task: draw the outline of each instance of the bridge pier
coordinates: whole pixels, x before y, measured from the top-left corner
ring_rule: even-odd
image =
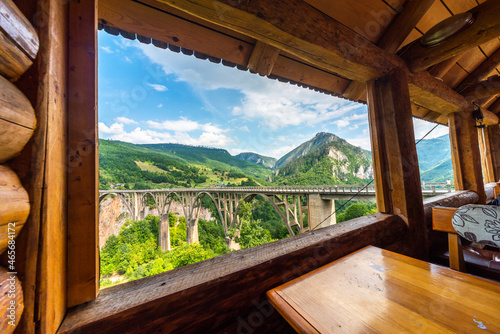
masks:
[[[169,225],[169,215],[168,213],[166,214],[160,214],[159,225],[159,240],[158,242],[161,249],[163,251],[171,250],[170,236]]]
[[[198,229],[197,219],[186,219],[187,231],[187,244],[191,244],[199,242],[199,238]]]
[[[240,244],[234,240],[237,238],[235,237],[240,237],[240,231],[236,229],[233,238],[229,237],[231,236],[226,236],[225,239],[227,247],[231,250],[240,250],[241,248]]]
[[[335,204],[335,200],[331,199],[322,199],[320,194],[310,194],[308,200],[308,220],[309,230],[325,227],[336,224]]]

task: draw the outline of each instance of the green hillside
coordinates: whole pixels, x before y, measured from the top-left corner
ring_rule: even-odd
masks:
[[[430,182],[444,182],[447,180],[453,180],[453,171],[451,157],[451,148],[448,134],[440,137],[431,139],[423,139],[417,146],[417,151],[421,177],[421,181]]]
[[[178,144],[169,144],[152,144],[138,145],[148,149],[152,152],[156,152],[161,153],[170,158],[176,160],[186,163],[191,164],[203,165],[212,169],[216,169],[228,171],[234,170],[259,179],[265,180],[273,172],[267,167],[239,159],[231,155],[227,150],[223,149],[200,147]]]
[[[227,184],[255,184],[251,177],[241,171],[261,171],[264,167],[235,159],[236,161],[250,165],[242,168],[224,163],[214,164],[209,159],[207,164],[186,163],[187,159],[183,159],[163,152],[140,145],[136,145],[122,142],[105,140],[101,139],[99,147],[100,189],[107,189],[118,186],[122,188],[133,189],[153,189],[177,187],[204,187],[220,183]]]

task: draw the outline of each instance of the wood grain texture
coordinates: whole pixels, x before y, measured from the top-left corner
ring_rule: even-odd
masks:
[[[497,15],[500,11],[500,2],[494,0],[490,0],[468,11],[476,18],[471,27],[453,36],[434,47],[425,47],[418,43],[413,44],[400,55],[407,63],[411,71],[421,71],[431,66],[491,40],[500,36],[500,22]]]
[[[0,77],[0,163],[4,162],[19,154],[32,136],[36,123],[36,117],[33,108],[31,104],[24,94],[17,89],[14,85],[2,77]]]
[[[15,232],[15,236],[17,236],[25,223],[30,212],[30,205],[28,193],[23,187],[18,177],[8,166],[0,165],[0,240],[0,254],[4,252],[7,248],[9,237],[9,232]]]
[[[469,86],[462,91],[461,94],[466,97],[468,101],[473,101],[498,94],[500,94],[500,76],[494,76],[496,77],[491,77],[486,80],[477,83]]]
[[[450,140],[452,160],[454,174],[455,190],[472,190],[478,193],[480,199],[478,204],[485,204],[486,201],[481,167],[480,155],[477,131],[475,127],[475,121],[471,113],[456,113],[449,115],[449,122]]]
[[[481,160],[482,169],[484,178],[485,184],[493,182],[496,182],[494,171],[494,163],[491,152],[491,142],[489,136],[489,132],[487,128],[477,128],[478,135],[478,139],[480,148]]]
[[[22,315],[24,307],[23,291],[21,283],[16,274],[10,274],[8,270],[0,266],[0,320],[0,332],[6,334],[13,333],[17,327]]]
[[[492,163],[492,172],[495,182],[500,181],[500,126],[496,125],[497,126],[491,126],[487,128],[488,138],[490,142],[490,151]]]
[[[99,290],[98,200],[98,188],[97,111],[97,1],[76,2],[72,1],[70,5],[69,18],[68,103],[69,114],[68,121],[68,192],[68,307],[80,304],[95,299]]]
[[[96,300],[70,310],[58,333],[68,333],[78,330],[85,332],[108,332],[113,331],[142,332],[152,332],[156,331],[173,332],[180,331],[184,333],[217,332],[216,329],[228,322],[233,323],[239,316],[248,312],[265,301],[265,292],[270,289],[362,247],[367,244],[387,245],[407,237],[407,227],[399,216],[374,214],[264,245],[227,254],[140,280],[126,283],[118,286],[102,290]]]
[[[345,78],[366,81],[387,73],[390,69],[401,65],[401,60],[397,57],[390,55],[344,26],[300,0],[292,0],[285,3],[260,0],[249,2],[240,3],[233,7],[234,1],[218,1],[194,0],[189,1],[167,0],[157,0],[175,8],[213,23],[236,31],[292,54],[302,60],[325,70],[339,74]]]
[[[30,22],[14,3],[12,0],[2,0],[0,3],[0,28],[18,47],[21,50],[32,60],[34,60],[37,54],[39,46],[39,39],[36,31]]]
[[[421,258],[427,258],[427,233],[425,225],[423,203],[417,155],[414,135],[412,115],[407,79],[404,70],[395,70],[387,76],[372,82],[368,86],[368,111],[374,170],[374,174],[378,211],[383,212],[401,214],[406,217],[410,232],[411,249],[414,255]]]
[[[500,331],[500,316],[497,311],[500,300],[500,284],[431,264],[395,253],[373,247],[367,247],[270,291],[267,295],[273,305],[286,315],[286,319],[301,333],[361,333],[365,332],[384,333],[418,333],[422,332],[437,333],[468,333],[481,331],[483,323],[488,332],[494,333]]]
[[[247,67],[252,73],[257,73],[261,75],[270,75],[278,57],[280,50],[274,47],[259,41],[258,40],[252,52],[252,54],[249,60]]]
[[[438,231],[450,233],[456,233],[453,227],[452,222],[452,218],[454,214],[457,210],[456,208],[440,207],[432,207],[432,225],[433,229]]]
[[[12,41],[4,32],[0,30],[0,75],[5,77],[12,81],[16,81],[32,64],[32,60],[21,50]]]
[[[446,73],[454,66],[461,57],[462,55],[460,54],[445,60],[437,64],[430,68],[428,72],[434,77],[443,78]]]
[[[466,272],[464,256],[463,255],[463,250],[460,236],[454,231],[449,233],[448,234],[449,260],[449,265],[451,269],[457,270],[462,272]]]
[[[499,49],[485,61],[478,66],[472,73],[470,73],[468,77],[464,79],[456,89],[459,92],[461,92],[469,87],[474,85],[478,83],[487,77],[500,63],[500,49]]]

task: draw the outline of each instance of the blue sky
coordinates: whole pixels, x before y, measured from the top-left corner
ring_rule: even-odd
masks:
[[[302,143],[312,138],[318,132],[323,131],[333,133],[353,144],[369,150],[370,146],[366,106],[253,74],[195,58],[115,36],[99,31],[98,76],[99,138],[120,140],[138,144],[167,142],[225,148],[232,154],[243,152],[254,152],[264,155],[279,158]],[[419,138],[435,125],[423,121],[415,120],[415,138]],[[447,133],[447,128],[440,126],[428,138],[440,136]]]

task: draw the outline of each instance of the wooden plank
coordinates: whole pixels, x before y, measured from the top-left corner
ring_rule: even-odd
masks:
[[[488,128],[477,128],[481,157],[481,162],[484,179],[486,184],[493,182],[497,182],[494,174],[493,162],[491,154],[491,149]]]
[[[2,0],[0,3],[0,27],[3,31],[18,47],[21,50],[32,60],[36,58],[39,46],[39,42],[37,32],[12,0]]]
[[[417,0],[413,1],[409,1],[401,13],[400,13],[393,19],[377,45],[384,50],[392,54],[396,52],[404,41],[415,27],[420,20],[431,6],[435,0]],[[364,83],[353,81],[344,93],[347,98],[356,101],[360,99],[366,90],[366,84]],[[354,10],[352,12],[356,13],[358,11]],[[347,16],[352,21],[350,15]]]
[[[432,47],[425,47],[418,43],[414,43],[402,54],[402,58],[406,60],[409,68],[413,71],[421,71],[431,66],[484,43],[500,35],[500,23],[497,19],[500,8],[500,3],[494,0],[490,0],[468,11],[475,17],[474,24],[470,27],[436,46]]]
[[[457,61],[461,58],[461,55],[457,55],[453,57],[443,61],[430,68],[428,72],[434,77],[443,78],[448,71],[454,66],[455,66]]]
[[[470,73],[468,77],[464,79],[456,89],[458,92],[462,92],[470,86],[472,86],[478,83],[487,77],[489,73],[495,69],[500,63],[500,48],[486,60],[482,63],[471,73]]]
[[[181,47],[199,52],[244,66],[248,64],[253,48],[253,44],[232,37],[207,28],[201,25],[194,24],[187,20],[179,17],[133,1],[111,0],[100,0],[98,4],[99,8],[99,18],[105,20],[107,24],[126,31],[132,32]]]
[[[355,31],[372,42],[377,43],[389,24],[396,15],[395,11],[389,7],[381,0],[367,0],[345,1],[313,0],[304,0],[306,2],[347,27]]]
[[[37,296],[38,308],[37,323],[40,332],[53,333],[58,329],[66,313],[66,290],[67,280],[66,275],[62,274],[67,272],[67,241],[67,217],[66,213],[67,195],[66,171],[67,167],[67,125],[66,121],[67,111],[67,15],[68,7],[67,3],[56,0],[41,0],[40,7],[45,9],[43,13],[46,24],[39,28],[39,35],[41,43],[40,54],[43,59],[43,64],[40,69],[42,77],[39,83],[40,87],[40,108],[44,109],[41,113],[45,114],[47,118],[45,157],[45,173],[43,183],[42,216],[40,231],[41,235],[40,239]]]
[[[452,222],[452,218],[454,214],[457,210],[457,208],[439,207],[432,207],[432,226],[433,230],[450,233],[457,233],[453,227]]]
[[[449,262],[450,268],[458,271],[465,272],[465,264],[460,236],[455,233],[448,233],[449,255]]]
[[[24,189],[18,177],[11,169],[4,165],[0,165],[0,228],[2,229],[0,232],[0,254],[7,250],[8,240],[14,240],[8,237],[14,235],[16,238],[27,219],[30,211],[30,205],[27,191]]]
[[[0,77],[0,163],[6,161],[19,154],[32,136],[36,123],[36,117],[33,108],[31,104],[24,94],[17,89],[14,85],[2,77]]]
[[[461,94],[466,97],[467,100],[472,101],[478,100],[487,97],[498,94],[500,94],[500,76],[494,76],[496,77],[491,77],[486,80],[480,82],[472,85],[470,85],[466,88],[462,90]]]
[[[16,275],[10,271],[0,266],[0,320],[0,332],[6,334],[13,333],[16,328],[21,318],[22,312],[23,314],[24,304],[23,291],[21,283]]]
[[[389,55],[349,29],[300,0],[292,0],[285,3],[260,0],[245,3],[241,3],[231,6],[234,2],[227,0],[216,1],[194,0],[187,2],[182,2],[175,0],[158,0],[158,1],[215,24],[231,29],[293,54],[301,60],[323,69],[353,80],[366,81],[384,74],[391,68],[401,65],[400,58]]]
[[[69,8],[69,23],[68,98],[68,148],[68,219],[69,223],[68,228],[68,307],[80,304],[95,299],[99,290],[98,198],[98,154],[97,145],[98,141],[96,128],[97,120],[97,35],[97,0],[82,2],[71,2]]]
[[[489,107],[489,110],[496,114],[499,114],[500,112],[500,98],[496,98],[498,99]]]
[[[410,247],[413,255],[422,258],[427,258],[427,233],[425,225],[423,203],[417,155],[414,134],[412,114],[407,80],[404,70],[393,70],[390,75],[372,82],[368,86],[368,109],[376,191],[377,205],[379,212],[398,213],[406,217],[410,232]]]
[[[496,125],[497,126],[493,126],[487,127],[488,137],[489,141],[491,158],[492,162],[492,171],[493,177],[496,182],[500,181],[500,126]]]
[[[270,312],[274,312],[269,304],[265,303],[265,291],[317,268],[368,244],[387,245],[407,236],[407,227],[399,216],[379,214],[375,214],[256,247],[226,254],[214,258],[143,279],[102,290],[97,300],[70,310],[59,332],[60,334],[73,332],[79,330],[83,333],[118,331],[137,332],[169,332],[198,333],[218,332],[218,328],[229,321],[234,321],[257,305],[261,313],[263,307]],[[257,333],[260,328],[254,328]]]
[[[471,113],[467,112],[449,114],[449,122],[450,140],[454,175],[455,187],[456,190],[472,190],[478,192],[480,199],[478,204],[484,204],[486,200],[482,175],[480,156],[477,132],[475,126],[475,121]]]
[[[462,81],[470,74],[462,68],[458,63],[455,63],[451,68],[442,78],[444,83],[448,86],[452,88],[456,87]]]
[[[249,60],[247,67],[252,73],[257,73],[261,75],[270,75],[277,59],[279,54],[280,50],[274,47],[258,41],[257,42],[252,52],[252,54]]]

